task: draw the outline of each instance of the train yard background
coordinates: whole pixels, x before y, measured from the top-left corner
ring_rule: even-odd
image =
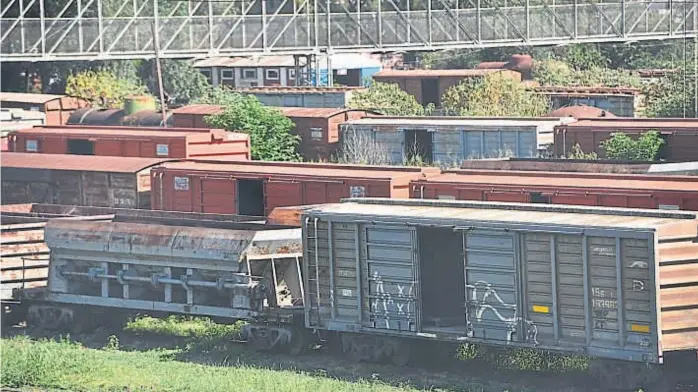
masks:
[[[606,44],[543,48],[486,49],[425,53],[326,56],[320,68],[305,56],[273,56],[163,61],[162,103],[153,60],[55,63],[3,63],[2,122],[2,299],[12,300],[12,289],[46,286],[50,252],[44,241],[44,227],[51,217],[105,223],[117,208],[141,208],[126,220],[150,224],[173,211],[192,214],[189,223],[219,214],[217,219],[239,222],[259,220],[298,227],[306,207],[358,197],[481,201],[698,211],[698,75],[687,59],[695,44],[687,40],[663,41],[628,45]],[[419,360],[405,367],[351,362],[334,347],[317,347],[298,357],[280,353],[258,353],[243,346],[240,324],[216,323],[208,318],[183,316],[152,317],[142,314],[89,333],[62,328],[52,332],[23,322],[2,324],[2,386],[27,390],[290,390],[406,391],[421,390],[514,391],[605,391],[589,374],[590,358],[531,349],[501,349],[464,343],[450,360],[438,361],[431,347],[419,347]],[[674,272],[663,286],[682,291],[681,310],[686,317],[670,319],[686,337],[687,353],[667,353],[663,379],[645,391],[698,391],[695,351],[698,346],[696,264],[698,249],[694,244],[671,255],[666,269]]]

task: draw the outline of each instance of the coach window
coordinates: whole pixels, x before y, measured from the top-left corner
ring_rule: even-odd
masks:
[[[257,79],[257,70],[253,68],[248,68],[250,69],[243,69],[243,79],[249,80],[252,79]]]

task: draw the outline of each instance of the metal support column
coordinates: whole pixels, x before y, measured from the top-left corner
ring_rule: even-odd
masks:
[[[77,9],[78,27],[78,38],[79,52],[82,53],[83,51],[83,24],[82,22],[83,18],[82,5],[82,1],[80,0],[76,1],[77,5]]]
[[[383,46],[383,39],[382,18],[382,1],[378,0],[377,21],[378,42],[378,46],[381,47]]]
[[[208,4],[208,14],[207,16],[208,30],[209,52],[213,51],[214,47],[213,21],[213,2],[209,1]]]
[[[262,16],[261,14],[262,26],[262,45],[263,51],[267,52],[267,8],[266,10],[267,1],[265,0],[261,0],[261,10]]]
[[[22,53],[25,53],[26,48],[25,47],[25,39],[24,18],[25,14],[24,7],[24,0],[20,0],[19,3],[19,11],[20,39],[20,45]]]
[[[431,48],[433,42],[432,35],[432,0],[426,0],[427,2],[427,20],[428,40],[428,44]],[[461,30],[458,28],[456,28],[456,31]],[[409,0],[408,3],[409,5]]]
[[[102,13],[102,4],[101,0],[97,0],[97,12],[98,30],[99,50],[99,54],[102,55],[104,54],[104,40],[103,38],[104,34]]]
[[[46,36],[45,15],[45,11],[44,0],[39,0],[40,12],[40,17],[41,45],[41,51],[42,55],[46,55]]]

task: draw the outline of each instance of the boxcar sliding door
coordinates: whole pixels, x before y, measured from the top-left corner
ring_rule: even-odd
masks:
[[[417,278],[418,274],[417,251],[417,234],[415,228],[404,225],[392,225],[364,224],[362,232],[362,269],[363,281],[367,283],[364,294],[368,300],[368,307],[364,307],[363,326],[370,328],[415,332],[419,330],[417,308]]]
[[[517,237],[515,233],[502,230],[472,229],[463,231],[465,251],[466,311],[467,332],[470,337],[492,341],[520,341],[521,322],[518,289],[518,282],[516,250]]]

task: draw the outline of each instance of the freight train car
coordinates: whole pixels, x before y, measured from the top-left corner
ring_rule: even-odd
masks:
[[[698,176],[665,176],[651,175],[545,172],[490,170],[450,170],[438,175],[412,181],[412,198],[420,199],[465,200],[584,205],[616,207],[698,210]]]
[[[422,177],[426,173],[439,173],[437,168],[395,167],[278,162],[240,162],[230,163],[195,161],[165,163],[154,169],[151,174],[153,187],[152,208],[166,210],[223,213],[239,213],[247,215],[267,216],[275,207],[336,202],[345,197],[380,197],[409,198],[409,181]]]
[[[593,362],[592,368],[603,382],[615,384],[616,377],[624,377],[628,385],[640,382],[653,372],[645,364],[661,364],[664,353],[676,350],[698,349],[698,225],[697,213],[502,203],[372,199],[356,199],[342,203],[317,206],[304,212],[303,238],[306,327],[340,334],[344,352],[360,360],[378,360],[387,356],[399,365],[409,360],[411,339],[451,340],[457,342],[474,342],[503,347],[527,347],[589,356],[613,361]]]
[[[292,351],[298,351],[304,346],[301,340],[306,333],[302,330],[303,298],[300,275],[301,229],[268,225],[250,218],[210,214],[130,210],[115,210],[109,220],[89,222],[84,220],[53,219],[46,223],[44,238],[50,252],[47,287],[23,289],[15,292],[29,324],[51,329],[66,328],[77,331],[96,326],[95,322],[117,322],[136,312],[151,312],[155,314],[177,313],[207,316],[229,321],[241,319],[255,322],[246,329],[248,338],[257,345],[273,347],[284,345]]]
[[[129,208],[150,208],[150,171],[152,167],[167,160],[164,159],[131,157],[133,158],[87,156],[52,154],[12,153],[2,153],[2,191],[1,196],[3,204],[30,203],[40,203]]]
[[[259,217],[249,217],[237,215],[226,215],[187,213],[179,213],[130,209],[49,204],[12,204],[0,206],[0,213],[2,240],[2,254],[0,258],[0,295],[5,311],[16,309],[18,304],[12,297],[13,290],[46,286],[48,275],[49,249],[44,240],[44,228],[50,219],[111,222],[118,213],[120,221],[148,221],[152,219],[161,222],[170,221],[196,223],[202,221],[209,222],[222,221],[227,222],[259,220]],[[16,314],[4,313],[2,319],[5,324],[19,321]]]

